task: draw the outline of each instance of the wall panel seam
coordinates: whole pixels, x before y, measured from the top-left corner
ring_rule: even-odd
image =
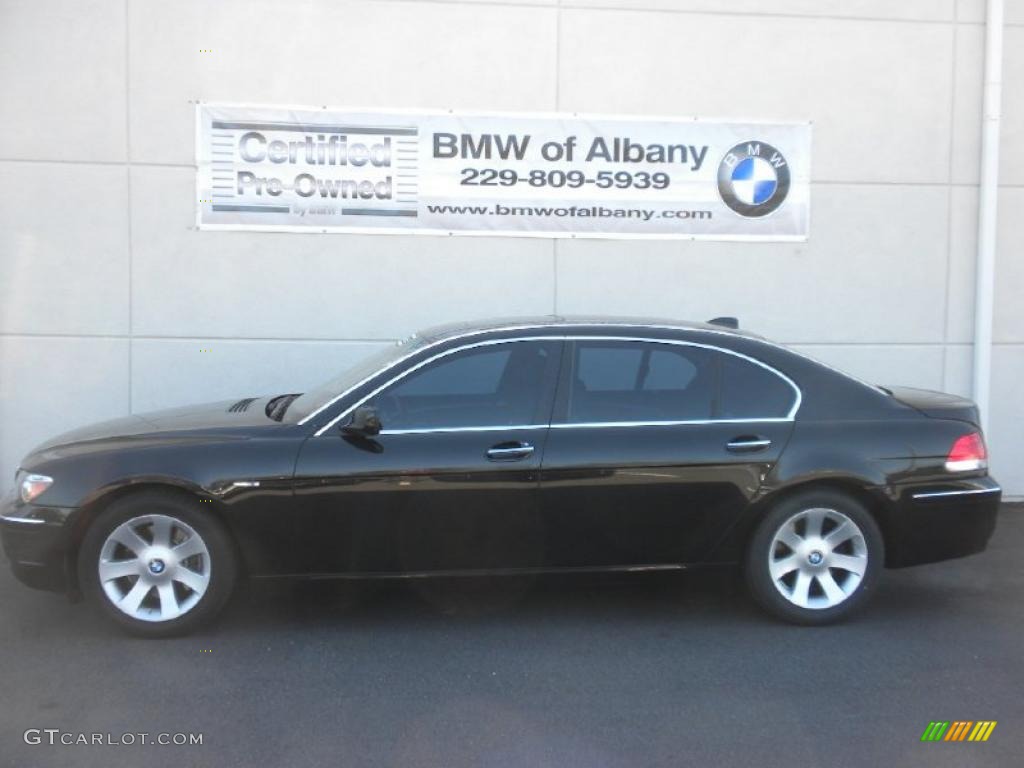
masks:
[[[127,215],[126,219],[128,246],[128,263],[127,267],[128,291],[127,301],[128,321],[127,369],[128,381],[128,411],[130,415],[133,411],[133,345],[132,341],[133,327],[133,226],[132,217],[133,208],[132,195],[131,132],[130,83],[130,64],[131,54],[130,37],[131,33],[130,16],[130,0],[125,0],[124,7],[125,42],[124,46],[125,66],[125,134],[126,142],[125,163],[127,203]]]
[[[965,20],[960,22],[953,15],[949,18],[907,17],[906,18],[863,15],[820,14],[789,12],[740,11],[697,9],[640,7],[633,5],[600,5],[581,3],[562,6],[568,10],[630,12],[660,14],[767,18],[881,22],[935,24],[956,24],[979,25],[983,22]],[[539,9],[552,6],[555,4],[541,4],[506,2],[487,3],[487,7],[526,9]],[[424,4],[469,6],[480,9],[480,3],[469,0],[419,0]],[[377,0],[377,2],[387,2],[407,4],[409,0]]]
[[[951,273],[952,256],[953,172],[957,98],[956,82],[958,43],[958,26],[954,25],[952,30],[951,51],[950,82],[949,143],[947,162],[947,205],[946,228],[946,260],[944,276],[943,329],[943,342],[949,342]],[[942,357],[942,370],[941,375],[942,387],[946,386],[948,371],[948,345],[944,343]],[[954,0],[953,9],[953,19],[958,17],[959,0]]]
[[[212,336],[208,335],[190,336],[122,334],[80,333],[23,332],[11,331],[0,331],[0,338],[43,338],[93,340],[127,340],[154,341],[223,342],[286,343],[298,342],[303,343],[378,344],[398,343],[397,337],[375,338],[272,337]]]

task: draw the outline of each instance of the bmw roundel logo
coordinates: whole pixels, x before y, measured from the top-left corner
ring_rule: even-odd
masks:
[[[718,187],[720,195],[727,206],[740,215],[747,217],[760,217],[770,214],[780,207],[786,198],[790,185],[790,169],[784,157],[775,147],[765,143],[751,140],[736,145],[727,152],[720,163],[718,173]]]

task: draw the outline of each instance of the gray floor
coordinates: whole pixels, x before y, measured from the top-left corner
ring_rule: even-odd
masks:
[[[144,641],[123,637],[100,621],[88,607],[20,587],[4,568],[0,574],[0,765],[174,766],[680,766],[684,765],[921,766],[1019,765],[1024,748],[1024,507],[1005,508],[990,551],[964,560],[886,574],[879,594],[865,613],[848,625],[819,629],[793,628],[766,619],[751,606],[736,579],[721,573],[620,577],[558,577],[533,582],[393,584],[349,588],[326,585],[248,589],[217,626],[198,636],[170,641]],[[203,732],[203,746],[27,746],[21,736],[27,728],[57,728],[67,732]],[[933,719],[996,719],[999,724],[985,744],[920,743],[920,734]]]

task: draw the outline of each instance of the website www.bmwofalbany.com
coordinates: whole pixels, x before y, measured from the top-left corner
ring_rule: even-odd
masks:
[[[142,732],[127,732],[118,734],[110,732],[74,732],[51,728],[31,728],[24,731],[23,736],[24,743],[28,745],[72,746],[201,746],[204,742],[204,733],[187,732],[162,732],[158,733]]]
[[[595,218],[618,218],[648,221],[654,218],[681,219],[712,219],[712,212],[707,210],[658,210],[637,208],[612,208],[601,206],[572,206],[550,207],[528,206],[510,206],[497,204],[490,206],[428,205],[427,210],[433,214],[517,216],[566,217]]]

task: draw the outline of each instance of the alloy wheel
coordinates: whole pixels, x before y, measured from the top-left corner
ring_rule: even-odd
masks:
[[[212,567],[210,554],[206,544],[196,530],[179,519],[161,514],[148,514],[132,518],[117,526],[106,538],[101,548],[98,565],[99,582],[113,606],[132,618],[150,622],[170,621],[186,614],[200,602],[209,587]]]
[[[814,507],[798,512],[785,521],[774,534],[768,554],[770,576],[775,587],[785,599],[797,606],[808,609],[828,609],[843,603],[856,591],[868,567],[868,548],[863,533],[850,517],[834,509]]]

